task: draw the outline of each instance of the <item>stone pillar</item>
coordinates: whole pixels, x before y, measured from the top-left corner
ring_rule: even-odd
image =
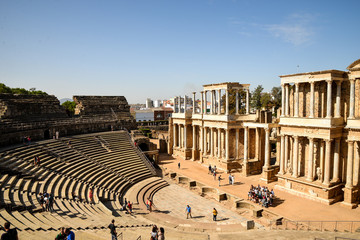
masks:
[[[249,102],[249,89],[246,89],[246,114],[249,114],[250,105]]]
[[[355,142],[354,144],[355,144],[354,146],[355,150],[354,157],[354,161],[353,178],[353,184],[354,186],[358,186],[359,182],[359,142]]]
[[[198,145],[200,152],[203,152],[203,127],[201,126],[199,126],[199,131],[200,131],[199,135],[200,133],[199,140],[199,147]]]
[[[181,148],[182,147],[181,140],[181,126],[182,125],[178,124],[178,147]]]
[[[299,117],[299,83],[295,83],[295,108],[294,117]]]
[[[348,148],[347,165],[346,179],[346,183],[345,187],[349,189],[352,189],[353,185],[353,166],[354,148],[354,141],[347,141],[348,143]]]
[[[178,113],[181,113],[181,97],[180,96],[176,97],[178,98]]]
[[[221,130],[219,127],[218,130],[217,139],[218,137],[217,141],[218,139],[218,158],[221,158],[222,154],[221,156],[221,149],[222,151],[221,146]]]
[[[196,92],[193,92],[193,114],[197,113],[196,112],[196,99],[195,98]]]
[[[225,115],[229,115],[229,93],[228,89],[224,90],[226,91],[226,106],[225,109],[226,107],[225,111]]]
[[[341,117],[341,88],[342,80],[341,82],[340,80],[336,82],[337,84],[336,102],[336,104],[335,117],[337,118]]]
[[[355,107],[355,79],[350,79],[350,96],[349,113],[349,117],[347,118],[351,119],[354,119]]]
[[[229,148],[230,150],[229,145],[229,136],[230,130],[228,129],[226,129],[226,132],[225,139],[226,148],[225,152],[226,150],[225,157],[226,155],[226,160],[229,160]]]
[[[187,97],[185,94],[184,99],[184,113],[186,113],[187,109]]]
[[[201,137],[202,141],[202,153],[205,154],[206,154],[206,128],[204,127],[200,128],[202,129],[202,133]]]
[[[204,114],[207,114],[207,90],[205,90],[204,93]]]
[[[265,159],[264,166],[266,169],[270,167],[270,152],[271,154],[270,147],[270,128],[266,127],[268,128],[265,128]]]
[[[285,87],[285,114],[288,118],[289,114],[289,84],[286,84]]]
[[[327,113],[326,118],[331,118],[332,116],[332,82],[333,81],[329,80],[325,82],[327,82]]]
[[[212,128],[210,128],[211,137],[210,146],[210,154],[212,157],[215,156],[214,151],[214,141],[215,143],[214,138],[214,129]]]
[[[220,115],[221,113],[221,89],[218,89],[218,110],[217,114]]]
[[[314,118],[314,109],[315,93],[315,82],[313,81],[311,82],[310,83],[310,90],[311,88],[310,95],[310,113],[309,117],[312,118]]]
[[[193,150],[197,150],[196,141],[196,125],[194,125],[192,126],[193,130],[193,147],[192,145]]]
[[[204,93],[205,92],[201,91],[201,110],[200,114],[203,114],[204,112]]]
[[[313,173],[314,151],[314,139],[311,137],[309,137],[309,144],[308,161],[308,165],[307,180],[309,181],[313,181]]]
[[[284,151],[285,158],[284,162],[285,160],[284,165],[284,171],[286,174],[287,170],[287,166],[288,168],[287,164],[289,157],[289,137],[287,136],[285,136]]]
[[[340,153],[340,138],[337,138],[335,141],[334,161],[333,173],[333,177],[332,181],[334,182],[338,182],[340,181],[339,176],[339,171]]]
[[[281,113],[281,117],[284,117],[285,115],[285,85],[283,84],[281,84],[282,94],[282,106]]]
[[[187,148],[187,126],[188,125],[184,124],[184,147],[185,151]]]
[[[280,167],[279,174],[283,175],[284,174],[285,158],[285,136],[283,135],[281,135],[280,152],[281,150],[280,155]],[[282,110],[283,112],[283,109]]]
[[[331,154],[331,140],[327,139],[324,141],[326,142],[325,153],[325,158],[324,175],[324,179],[323,184],[328,185],[330,184],[330,172]]]
[[[176,126],[177,125],[173,124],[173,146],[175,149],[176,145]]]
[[[247,126],[245,126],[244,129],[244,162],[246,163],[248,160],[248,132],[249,130]]]
[[[213,90],[210,91],[211,98],[210,113],[210,114],[214,114],[214,110],[213,112],[214,106],[214,97]]]
[[[239,151],[239,130],[238,128],[234,130],[236,131],[235,136],[236,134],[235,139],[236,143],[235,144],[235,159],[238,159],[239,157],[239,153],[238,155]]]
[[[240,114],[239,113],[239,93],[237,89],[236,91],[236,115]]]
[[[294,136],[293,151],[293,171],[292,176],[296,178],[298,177],[298,159],[299,141],[298,136]]]

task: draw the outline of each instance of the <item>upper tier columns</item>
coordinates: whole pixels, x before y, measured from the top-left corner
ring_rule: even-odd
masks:
[[[355,79],[350,79],[350,98],[349,115],[349,119],[354,119],[355,105]]]
[[[185,94],[184,99],[184,113],[186,113],[187,109],[187,97]]]
[[[249,108],[250,110],[249,101],[249,89],[246,89],[246,114],[249,114]]]
[[[181,97],[180,96],[176,97],[178,98],[178,113],[181,113]]]
[[[311,88],[310,95],[310,116],[308,117],[313,118],[314,118],[314,107],[315,95],[315,91],[314,86],[315,88],[315,82],[313,81],[311,82],[310,83],[310,90]]]
[[[218,89],[218,110],[217,114],[220,115],[221,113],[221,89]]]
[[[236,91],[236,115],[240,114],[239,113],[239,93],[237,89]]]
[[[326,118],[331,118],[332,116],[332,82],[333,81],[329,80],[325,82],[327,82],[327,113]]]
[[[204,112],[205,110],[204,114],[207,114],[207,90],[205,90],[204,93],[204,102],[205,100],[204,105]]]
[[[213,90],[210,91],[211,97],[211,101],[210,110],[210,114],[214,114],[214,97]]]
[[[342,81],[336,81],[337,86],[336,101],[336,106],[335,117],[339,118],[341,115],[341,87]]]
[[[281,113],[281,117],[284,117],[285,115],[285,100],[286,102],[285,97],[285,85],[283,84],[281,84],[282,92],[282,106]]]
[[[285,115],[288,116],[289,116],[289,84],[286,84],[285,87],[285,94],[286,92],[285,97]]]
[[[195,99],[196,93],[197,92],[193,92],[193,112],[195,115],[196,111],[196,103],[195,105],[196,101]]]
[[[204,112],[204,91],[201,91],[201,112],[199,113],[203,114]]]
[[[228,89],[224,90],[226,91],[226,104],[225,115],[229,115],[229,93]]]
[[[299,117],[299,83],[295,83],[295,110],[294,117]]]

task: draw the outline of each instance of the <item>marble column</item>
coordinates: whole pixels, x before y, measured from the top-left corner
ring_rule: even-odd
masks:
[[[239,159],[239,130],[238,128],[234,130],[236,131],[235,136],[236,134],[235,139],[236,143],[235,144],[235,159]]]
[[[196,141],[196,125],[194,125],[192,126],[193,130],[193,147],[192,145],[193,150],[197,150]]]
[[[212,128],[210,128],[211,138],[210,145],[210,149],[211,153],[210,154],[212,157],[215,156],[214,151],[214,141],[215,143],[214,138],[214,129]]]
[[[214,110],[213,112],[214,108],[214,97],[213,90],[210,91],[211,97],[211,103],[210,110],[210,114],[214,114]]]
[[[286,92],[284,93],[286,93],[285,102],[285,114],[288,118],[289,114],[289,84],[286,84],[285,87]]]
[[[289,159],[289,137],[287,136],[285,136],[285,142],[284,144],[285,148],[284,146],[285,150],[284,148],[285,154],[284,152],[285,157],[284,168],[284,172],[286,173],[288,168],[287,164]]]
[[[295,108],[294,117],[299,117],[299,83],[295,83]]]
[[[181,96],[178,96],[178,112],[181,113]]]
[[[313,81],[311,82],[310,83],[310,90],[311,88],[310,93],[310,113],[309,117],[312,118],[314,118],[314,109],[315,93],[315,82]]]
[[[270,128],[265,128],[265,159],[264,166],[265,168],[269,168],[270,166],[270,153],[271,155],[270,146]]]
[[[181,126],[182,125],[178,124],[178,147],[181,148],[182,147],[181,140]]]
[[[222,154],[221,156],[221,149],[222,151],[221,144],[221,130],[222,129],[218,128],[217,141],[218,139],[218,158],[221,158]]]
[[[354,119],[355,107],[355,79],[350,79],[350,96],[349,113],[349,117],[347,118],[351,119]]]
[[[347,141],[348,143],[348,148],[347,165],[346,179],[346,183],[345,187],[349,189],[351,189],[353,186],[353,166],[354,148],[354,141]]]
[[[239,113],[239,92],[240,91],[236,90],[236,115],[240,114]]]
[[[199,131],[200,131],[199,135],[200,133],[199,140],[199,149],[202,153],[203,151],[203,127],[201,126],[199,126]]]
[[[201,108],[200,114],[203,114],[204,112],[204,91],[199,92],[201,93],[201,107],[200,110]]]
[[[309,143],[308,160],[308,166],[307,179],[308,181],[312,181],[314,180],[313,173],[314,154],[314,138],[310,137],[309,138]]]
[[[185,123],[184,128],[184,149],[187,149],[187,126]]]
[[[285,115],[285,85],[283,84],[281,84],[282,94],[282,106],[281,113],[281,117],[284,117]]]
[[[259,138],[260,140],[259,131],[260,131],[259,128],[255,128],[255,159],[258,160],[260,159],[259,149],[261,148]]]
[[[283,135],[281,135],[280,150],[280,167],[279,174],[283,175],[284,174],[285,158],[285,136]],[[283,109],[282,110],[283,112]]]
[[[335,139],[334,159],[333,176],[332,182],[338,182],[340,181],[339,176],[339,172],[340,154],[340,138],[336,138],[338,139]]]
[[[229,152],[230,151],[229,144],[229,136],[230,130],[228,129],[226,129],[226,134],[225,138],[226,150],[225,150],[226,152],[225,157],[226,155],[226,160],[229,160],[229,155],[230,157]]]
[[[204,114],[207,114],[207,90],[205,90],[204,93]]]
[[[293,171],[292,176],[296,178],[298,177],[298,159],[299,141],[298,136],[294,136],[293,139],[294,137],[293,150]]]
[[[221,89],[218,89],[218,110],[217,114],[220,115],[221,113]]]
[[[332,116],[332,82],[333,81],[329,80],[325,82],[327,82],[327,113],[326,118],[331,118]]]
[[[248,160],[248,132],[249,130],[247,126],[245,126],[244,129],[244,162],[246,163]]]
[[[326,145],[325,150],[325,158],[324,175],[324,179],[323,184],[328,185],[330,184],[330,174],[331,154],[331,140],[327,139],[325,141]]]
[[[196,99],[195,98],[196,92],[193,92],[193,114],[197,113],[196,112]]]
[[[250,104],[249,103],[250,99],[248,98],[250,98],[249,93],[249,89],[246,89],[246,114],[249,114]]]
[[[224,90],[226,91],[226,106],[225,109],[226,107],[225,111],[225,115],[229,115],[229,93],[228,89]]]
[[[176,126],[177,125],[173,124],[173,146],[175,149],[176,145]]]
[[[354,145],[355,152],[354,155],[354,161],[353,178],[353,184],[354,186],[358,186],[359,182],[359,142],[355,142]]]
[[[338,81],[336,81],[337,87],[336,100],[336,104],[335,117],[337,118],[341,117],[341,89],[342,81],[340,80]]]

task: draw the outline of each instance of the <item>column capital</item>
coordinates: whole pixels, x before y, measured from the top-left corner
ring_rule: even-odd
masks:
[[[314,86],[315,82],[314,80],[310,80],[309,82],[312,86],[313,84]]]
[[[296,88],[298,88],[300,83],[299,82],[295,82],[294,84]]]
[[[355,141],[353,140],[346,140],[347,143],[354,144]]]
[[[325,142],[332,142],[334,140],[332,139],[324,139]]]
[[[203,94],[204,92],[205,91],[201,91],[199,92]]]
[[[337,84],[343,84],[341,83],[345,80],[339,79],[341,80],[335,80],[334,82]]]
[[[326,79],[328,80],[325,80],[328,84],[333,82],[334,81],[330,79]]]
[[[192,94],[196,94],[196,92],[192,92]]]
[[[270,132],[271,128],[270,127],[266,127],[263,129],[267,132]]]
[[[297,135],[293,136],[294,139],[298,140],[299,138],[299,136],[295,136]]]
[[[351,78],[349,79],[350,83],[355,83],[355,78]]]

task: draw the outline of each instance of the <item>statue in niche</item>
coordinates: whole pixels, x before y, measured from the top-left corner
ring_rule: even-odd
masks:
[[[277,136],[277,128],[272,128],[270,136],[272,138],[276,138]]]
[[[225,159],[225,150],[223,150],[222,153],[222,158]]]
[[[320,167],[317,167],[316,170],[317,180],[320,181],[321,181],[322,177],[322,172]]]

